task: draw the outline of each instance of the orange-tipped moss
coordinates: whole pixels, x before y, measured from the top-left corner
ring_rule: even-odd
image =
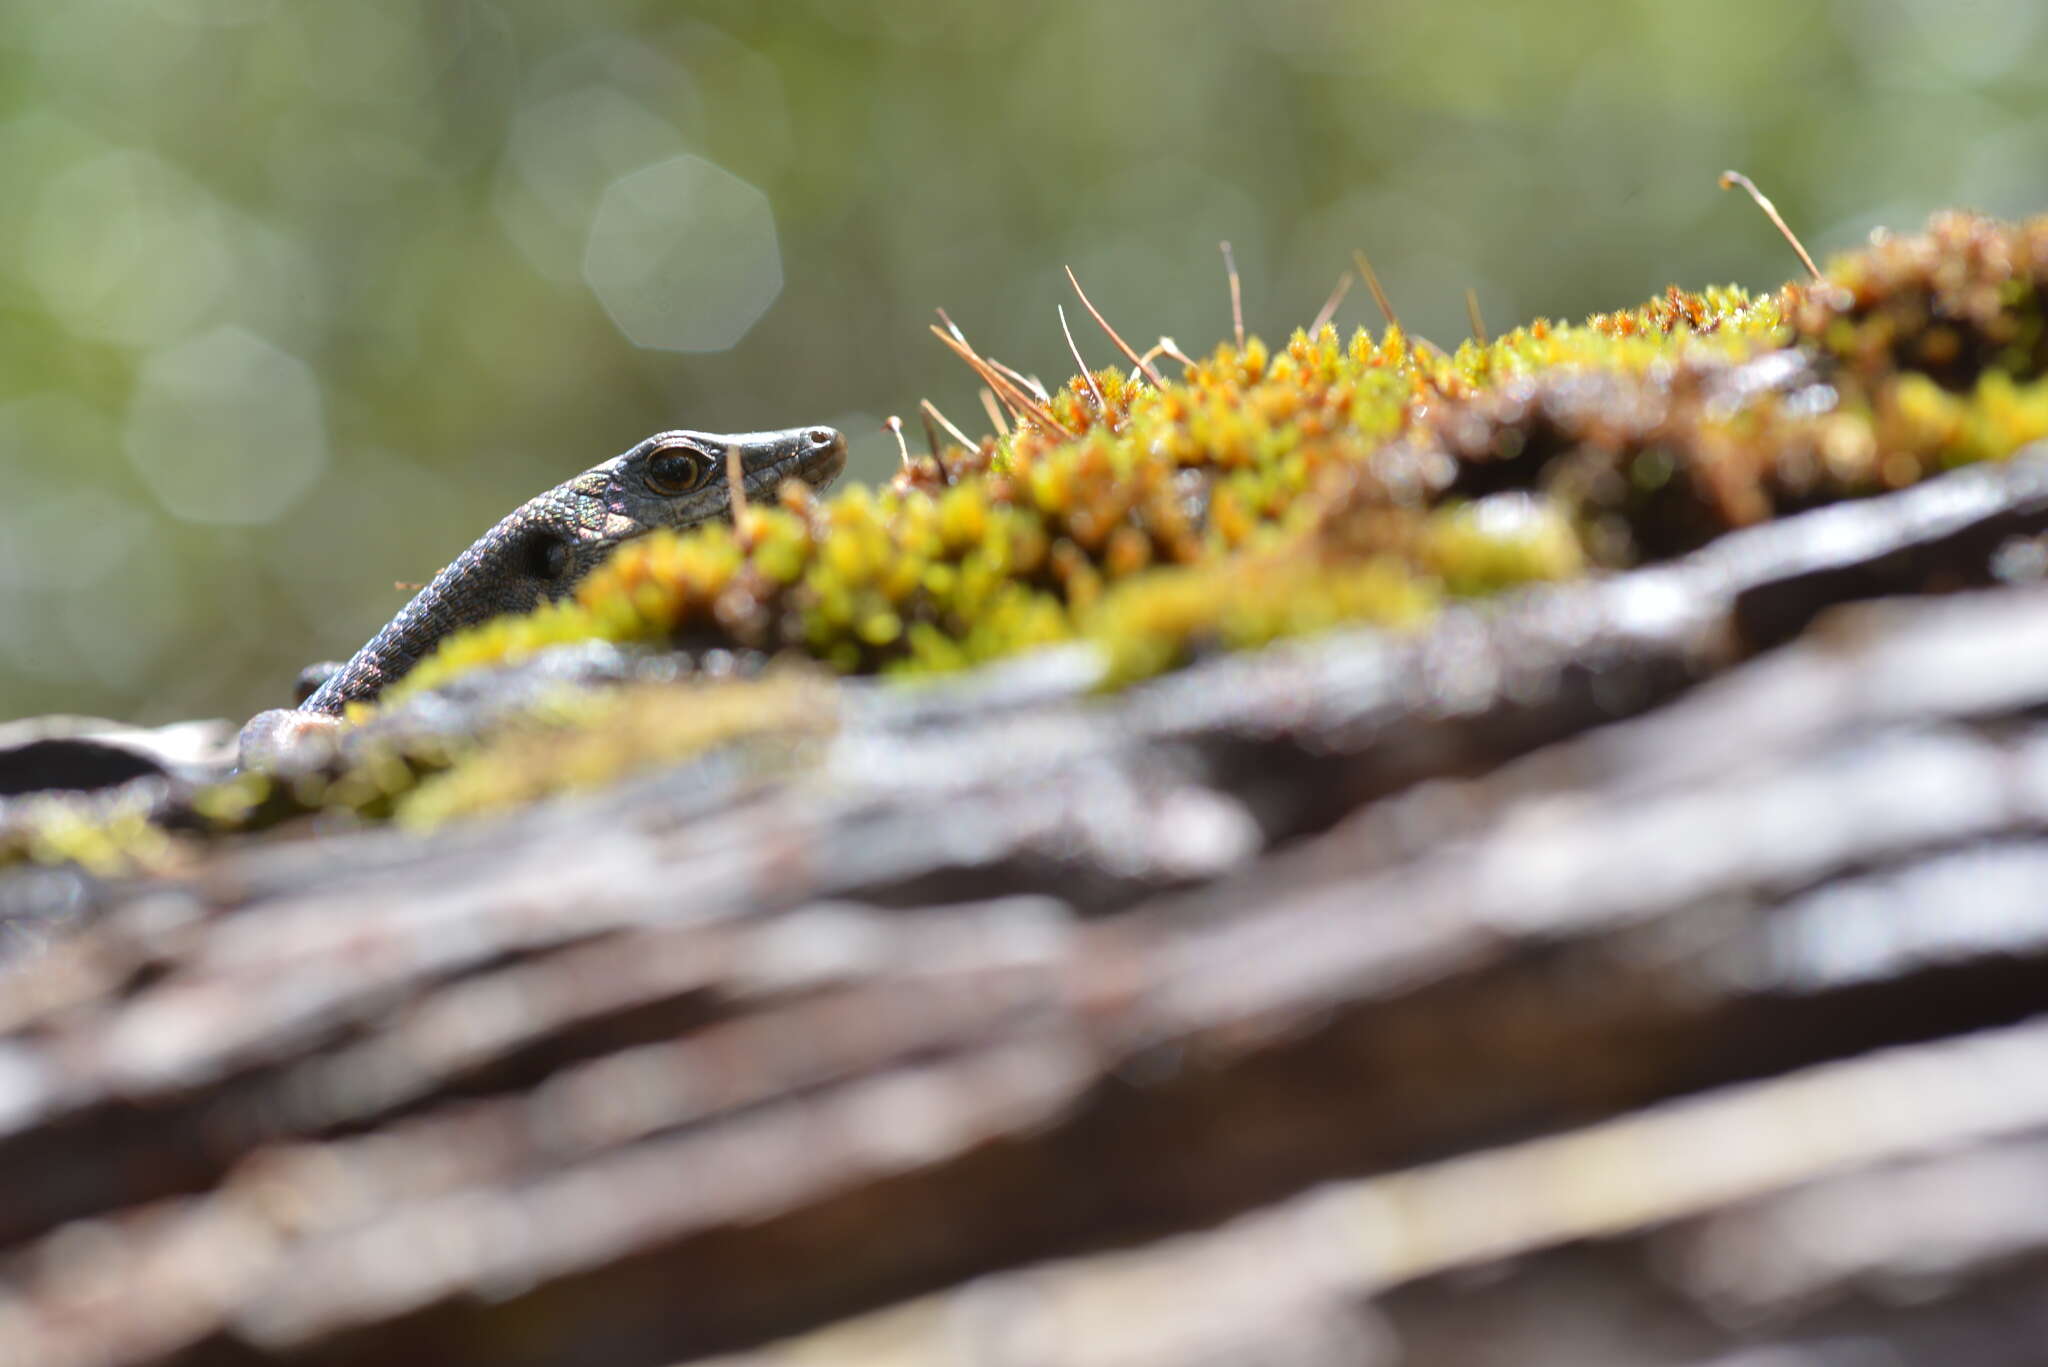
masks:
[[[792,486],[777,507],[752,511],[744,538],[721,526],[635,540],[584,581],[571,602],[460,634],[415,672],[398,692],[430,687],[459,670],[587,636],[804,654],[842,672],[950,669],[1075,636],[1100,640],[1120,662],[1183,659],[1204,594],[1214,595],[1213,640],[1242,644],[1324,620],[1411,621],[1416,603],[1501,589],[1589,564],[1624,566],[1688,550],[1728,529],[1813,504],[1899,486],[1947,463],[2001,456],[2040,432],[2043,400],[2030,384],[2042,345],[2037,296],[2044,230],[1945,215],[1925,237],[1884,242],[1837,265],[1829,282],[1756,298],[1734,288],[1679,291],[1576,325],[1538,321],[1448,356],[1389,325],[1383,333],[1298,332],[1277,348],[1253,336],[1182,364],[1177,378],[1113,368],[1078,376],[1048,393],[970,347],[955,327],[934,329],[1018,419],[1003,432],[910,458],[889,485],[817,499]],[[1725,398],[1731,367],[1796,338],[1843,374],[1836,388],[1792,403],[1773,385]],[[1302,599],[1249,620],[1229,587],[1241,582]],[[1914,313],[1955,318],[1938,340],[1926,326],[1902,343]],[[1329,508],[1379,510],[1338,533]],[[1519,501],[1459,511],[1456,505],[1511,492]],[[1337,581],[1356,571],[1375,586],[1355,594]],[[1899,374],[1880,365],[1907,352],[1919,362]],[[1543,555],[1526,554],[1529,528],[1542,527]],[[1156,642],[1108,640],[1154,629]]]
[[[2020,381],[2039,378],[2048,365],[2048,216],[2012,224],[1968,212],[1936,214],[1925,233],[1899,236],[1879,232],[1868,247],[1831,261],[1822,282],[1786,286],[1786,313],[1796,342],[1839,364],[1855,380],[1869,385],[1897,372],[1918,372],[1953,392],[1969,391],[1986,372],[1999,371]]]
[[[1083,638],[1102,650],[1113,682],[1129,682],[1200,656],[1350,623],[1405,630],[1450,600],[1683,553],[1732,528],[1819,504],[1900,487],[1952,465],[2002,457],[2048,434],[2048,218],[2017,225],[1948,213],[1915,237],[1884,238],[1831,264],[1826,279],[1755,298],[1735,289],[1679,291],[1575,325],[1539,320],[1447,355],[1390,324],[1379,335],[1316,326],[1275,347],[1251,336],[1190,358],[1166,341],[1141,356],[1103,323],[1132,369],[1104,368],[1048,391],[972,348],[950,324],[939,333],[986,387],[998,432],[911,456],[887,486],[819,498],[795,483],[733,527],[655,534],[626,544],[566,601],[456,634],[391,693],[399,698],[472,668],[586,638],[793,653],[843,673],[953,670],[1044,644]],[[729,740],[805,729],[830,714],[829,685],[806,679],[801,705],[766,683],[697,686],[677,711],[655,690],[516,723],[498,739],[402,745],[284,781],[246,775],[194,799],[188,829],[247,830],[306,810],[427,822],[608,778]],[[108,869],[163,864],[177,853],[132,812],[57,802],[0,832],[0,859],[52,859]]]
[[[956,668],[1044,643],[1086,635],[1123,661],[1183,659],[1195,602],[1216,594],[1215,625],[1240,619],[1229,584],[1282,584],[1316,606],[1268,613],[1259,627],[1216,626],[1222,644],[1286,633],[1294,621],[1411,619],[1413,603],[1504,588],[1581,564],[1623,566],[1682,552],[1734,527],[1821,502],[1894,488],[1950,463],[2004,455],[2041,430],[2039,288],[2045,229],[1945,215],[1924,237],[1883,242],[1836,265],[1828,282],[1755,298],[1733,288],[1679,291],[1576,325],[1539,321],[1448,356],[1389,325],[1382,333],[1297,332],[1282,346],[1225,343],[1156,384],[1119,367],[1078,376],[1047,394],[967,345],[953,328],[935,329],[1018,419],[1007,431],[910,459],[888,486],[817,500],[799,493],[751,515],[744,541],[722,527],[644,538],[625,547],[565,605],[463,634],[415,672],[404,690],[428,687],[458,670],[584,636],[799,652],[844,673]],[[1735,364],[1794,340],[1836,373],[1834,389],[1793,402],[1768,384],[1731,403],[1717,387]],[[1499,512],[1430,511],[1504,492],[1569,553],[1530,558],[1496,538],[1512,521]],[[1384,543],[1348,546],[1332,562],[1330,500],[1387,513],[1372,524]],[[1373,593],[1336,591],[1331,564],[1372,568]],[[1141,611],[1121,596],[1127,583],[1172,610]],[[1125,648],[1105,636],[1150,629],[1160,640]]]

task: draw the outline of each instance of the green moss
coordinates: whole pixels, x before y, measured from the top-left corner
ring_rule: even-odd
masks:
[[[1970,213],[1937,213],[1923,234],[1875,234],[1869,247],[1830,262],[1824,281],[1785,288],[1787,318],[1797,342],[1834,362],[1841,372],[1869,385],[1897,372],[1921,373],[1952,392],[1968,392],[1988,370],[2020,380],[2039,378],[2048,366],[2048,215],[2013,224]]]
[[[1349,624],[1371,624],[1398,630],[1426,623],[1442,600],[1438,588],[1391,558],[1326,563],[1312,556],[1254,555],[1186,570],[1150,572],[1122,583],[1086,615],[1083,631],[1105,652],[1112,687],[1148,677],[1212,652],[1244,649]]]
[[[758,679],[684,685],[641,685],[602,694],[570,694],[507,725],[452,767],[427,777],[398,797],[393,814],[404,827],[421,831],[454,820],[524,805],[542,798],[602,788],[630,775],[698,756],[714,748],[746,741],[767,741],[780,751],[830,733],[837,721],[836,697],[826,682],[791,672]]]
[[[2005,457],[2032,442],[2048,438],[2048,377],[2019,380],[2001,368],[1983,370],[1968,393],[1958,394],[1943,388],[1931,377],[1910,373],[1895,377],[1879,388],[1872,418],[1873,446],[1896,466],[1908,460],[1912,465],[1894,470],[1893,482],[1908,482],[1940,468]]]
[[[174,838],[150,820],[151,799],[139,794],[108,800],[80,795],[52,794],[24,797],[11,804],[7,828],[0,832],[0,865],[17,862],[75,866],[99,877],[118,877],[140,872],[175,872],[180,858]]]
[[[2032,271],[2034,231],[1948,217],[1905,248],[1892,241],[1837,266],[1839,283],[1755,298],[1736,288],[1680,291],[1576,325],[1541,320],[1449,355],[1390,329],[1219,346],[1160,388],[1118,369],[1072,379],[1008,433],[911,462],[887,487],[816,500],[799,490],[732,527],[634,541],[582,584],[574,603],[457,637],[400,690],[429,687],[463,669],[587,636],[798,652],[841,672],[952,670],[1053,641],[1085,637],[1104,643],[1124,679],[1187,657],[1197,639],[1229,647],[1336,621],[1410,622],[1419,603],[1496,591],[1596,564],[1620,567],[1685,551],[1730,528],[1814,503],[1896,487],[1946,463],[2005,454],[2038,429],[2038,399],[2016,360],[2036,338],[2032,287],[1988,289],[2000,251]],[[1732,412],[1710,399],[1714,377],[1758,352],[1800,340],[1835,364],[1897,354],[1914,268],[1939,306],[1967,299],[1977,340],[1962,348],[2009,378],[1951,392],[1895,373],[1843,377],[1840,412],[1790,411],[1769,393]],[[1232,584],[1282,585],[1302,602],[1252,613]],[[1514,489],[1525,493],[1517,522],[1471,501]],[[1384,513],[1339,535],[1326,512],[1338,505]],[[1970,288],[1944,294],[1943,253],[1962,253]],[[1344,575],[1367,568],[1368,590],[1344,587]]]
[[[740,648],[805,657],[839,673],[925,673],[959,669],[1045,644],[1081,639],[1099,646],[1120,685],[1202,656],[1353,623],[1410,630],[1451,600],[1682,554],[1730,529],[1809,506],[1900,487],[1951,465],[2001,457],[2048,434],[2048,218],[2014,226],[1959,213],[1831,263],[1828,280],[1754,298],[1735,288],[1679,291],[1575,325],[1541,320],[1448,354],[1391,329],[1220,345],[1159,386],[1115,368],[1072,379],[1006,432],[908,461],[889,485],[818,498],[796,483],[731,525],[652,535],[626,544],[566,601],[455,635],[389,694],[398,699],[473,669],[582,639]],[[422,826],[588,786],[727,744],[756,748],[830,727],[832,687],[811,676],[569,698],[472,741],[395,743],[288,781],[248,775],[199,794],[183,822],[195,834],[253,829],[305,812]],[[53,801],[10,824],[0,857],[66,861],[108,871],[176,862],[177,845],[135,812]],[[1766,386],[1731,404],[1726,385],[1744,360],[1789,344],[1807,354],[1827,388],[1792,397]]]
[[[1273,555],[1330,556],[1300,539],[1332,495],[1422,511],[1437,491],[1389,484],[1373,471],[1373,457],[1432,407],[1550,367],[1602,367],[1640,374],[1678,354],[1733,355],[1765,345],[1781,327],[1775,304],[1725,290],[1666,298],[1578,326],[1539,323],[1451,356],[1413,344],[1400,332],[1294,334],[1284,347],[1220,345],[1160,389],[1115,369],[1075,378],[1050,397],[1048,423],[1024,419],[1013,432],[912,463],[889,485],[815,500],[793,485],[778,507],[752,510],[741,525],[650,536],[629,544],[583,583],[572,603],[462,634],[414,672],[395,695],[432,686],[478,663],[514,659],[574,638],[707,643],[802,653],[840,672],[952,670],[1054,641],[1159,626],[1158,642],[1106,642],[1120,661],[1181,659],[1191,605],[1236,574],[1286,581],[1314,604],[1266,613],[1256,629],[1219,601],[1216,639],[1246,643],[1332,621],[1411,619],[1413,602],[1504,588],[1555,572],[1557,539],[1532,560],[1520,530],[1494,545],[1501,520],[1450,515],[1424,540],[1413,527],[1389,544],[1344,549],[1347,564],[1373,564],[1372,592],[1340,590],[1329,563],[1277,568]],[[1141,578],[1146,602],[1185,602],[1173,612],[1133,610],[1118,601],[1119,586]],[[1384,577],[1400,576],[1411,588],[1392,594]]]
[[[1525,584],[1574,578],[1585,569],[1585,553],[1578,533],[1563,508],[1551,500],[1513,495],[1499,495],[1479,503],[1452,505],[1424,522],[1418,556],[1448,594],[1459,597],[1482,597]]]

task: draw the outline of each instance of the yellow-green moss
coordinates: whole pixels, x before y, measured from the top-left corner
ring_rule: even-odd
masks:
[[[1218,346],[1159,387],[1117,368],[1070,380],[1005,434],[909,460],[889,485],[818,498],[794,483],[732,525],[630,541],[563,602],[456,634],[391,692],[397,699],[477,667],[587,638],[801,654],[842,673],[950,671],[1047,643],[1084,638],[1102,649],[1114,684],[1136,680],[1199,656],[1352,623],[1411,629],[1447,601],[1681,553],[1731,528],[1816,504],[1901,487],[1949,465],[2001,457],[2048,434],[2048,218],[2017,225],[1956,213],[1832,262],[1827,280],[1755,298],[1735,288],[1679,291],[1575,325],[1539,320],[1448,354],[1392,328]],[[774,678],[571,697],[475,740],[398,742],[286,781],[247,775],[198,794],[185,824],[196,831],[248,830],[308,810],[423,825],[584,787],[726,744],[815,735],[831,724],[833,689],[819,678]],[[134,809],[56,800],[19,809],[0,845],[0,858],[67,861],[106,872],[167,865],[178,846]],[[1805,352],[1835,396],[1830,407],[1765,388],[1732,407],[1715,388],[1746,358],[1786,345]]]
[[[1986,371],[1999,371],[2022,381],[2048,372],[2048,215],[2013,224],[1969,212],[1936,214],[1923,233],[1905,235],[1878,232],[1868,247],[1830,261],[1825,281],[1790,285],[1784,292],[1788,322],[1796,342],[1835,363],[1844,374],[1868,384],[1898,372],[1920,373],[1953,392],[1969,391]]]
[[[8,832],[0,836],[0,864],[22,861],[48,865],[74,865],[102,878],[148,871],[169,872],[176,864],[176,846],[172,837],[150,820],[151,798],[140,794],[111,801],[74,794],[51,794],[21,798],[13,806]]]
[[[1105,652],[1112,686],[1152,676],[1210,651],[1244,649],[1347,624],[1369,624],[1404,630],[1427,622],[1442,599],[1436,587],[1389,558],[1329,564],[1307,556],[1253,555],[1186,570],[1150,572],[1122,583],[1085,616],[1084,631]]]
[[[638,772],[688,759],[722,745],[764,737],[780,748],[828,735],[837,723],[836,697],[828,682],[787,672],[762,678],[681,685],[638,685],[612,692],[566,695],[500,729],[475,751],[445,771],[426,777],[397,800],[394,815],[400,824],[418,831],[452,820],[523,805],[545,797],[602,788]]]
[[[1521,585],[1572,578],[1584,571],[1586,560],[1580,537],[1563,510],[1552,500],[1509,493],[1471,504],[1455,505],[1435,513],[1424,523],[1418,553],[1422,564],[1432,572],[1447,594],[1460,597],[1481,597]]]
[[[517,659],[557,642],[585,638],[718,644],[806,654],[841,672],[955,669],[1049,642],[1160,623],[1159,642],[1106,643],[1119,661],[1180,658],[1187,612],[1112,610],[1119,584],[1142,578],[1144,600],[1194,602],[1232,576],[1207,569],[1245,556],[1244,573],[1287,582],[1316,603],[1265,612],[1272,627],[1238,628],[1239,610],[1218,604],[1217,640],[1249,642],[1286,632],[1284,624],[1409,617],[1409,602],[1497,589],[1555,572],[1557,540],[1533,563],[1517,533],[1494,545],[1499,520],[1450,515],[1429,539],[1347,552],[1352,562],[1373,564],[1371,592],[1339,590],[1340,571],[1327,563],[1280,569],[1270,559],[1315,523],[1327,490],[1374,481],[1373,454],[1410,428],[1419,412],[1546,366],[1611,367],[1638,373],[1677,354],[1728,355],[1765,345],[1781,326],[1775,303],[1719,289],[1700,296],[1674,291],[1634,312],[1600,316],[1579,327],[1539,323],[1451,356],[1410,342],[1400,331],[1296,334],[1283,347],[1220,345],[1161,389],[1116,369],[1073,380],[1050,397],[1051,424],[1024,419],[1012,433],[911,463],[892,484],[818,500],[792,485],[777,507],[752,509],[740,526],[656,534],[630,543],[583,582],[573,601],[458,635],[415,671],[393,696],[433,686],[479,663]],[[1420,510],[1432,491],[1388,486],[1367,497]],[[1413,591],[1386,592],[1387,575],[1405,577]],[[1175,573],[1192,574],[1186,590],[1166,587]]]

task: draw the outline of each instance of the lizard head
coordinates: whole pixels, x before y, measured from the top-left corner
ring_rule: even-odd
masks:
[[[795,478],[821,491],[843,470],[847,451],[843,435],[827,426],[727,435],[673,429],[647,438],[623,454],[592,469],[532,501],[515,516],[526,544],[525,571],[540,583],[540,597],[563,593],[621,542],[660,528],[682,528],[731,515],[731,489],[727,464],[729,451],[737,453],[744,493],[749,498],[769,499],[785,479]]]

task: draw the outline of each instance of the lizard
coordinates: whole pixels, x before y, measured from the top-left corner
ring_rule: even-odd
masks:
[[[674,430],[653,434],[625,452],[529,499],[487,531],[441,571],[344,664],[312,666],[303,676],[298,707],[261,711],[242,728],[238,742],[240,768],[277,769],[305,750],[311,738],[339,729],[348,703],[373,700],[456,630],[564,596],[619,543],[661,528],[683,528],[731,514],[732,489],[727,474],[727,452],[737,453],[741,486],[747,496],[767,496],[791,476],[821,491],[842,471],[847,453],[843,435],[827,426],[730,435]]]

